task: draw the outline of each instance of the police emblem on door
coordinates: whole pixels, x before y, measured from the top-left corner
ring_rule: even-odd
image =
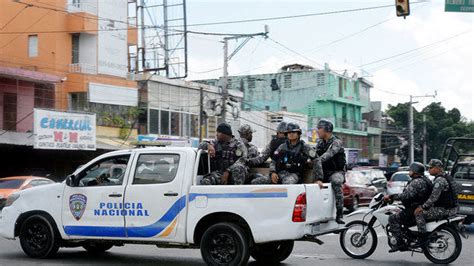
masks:
[[[87,198],[85,195],[79,194],[74,194],[70,196],[69,203],[70,210],[73,216],[76,220],[80,220],[85,210],[87,202]]]

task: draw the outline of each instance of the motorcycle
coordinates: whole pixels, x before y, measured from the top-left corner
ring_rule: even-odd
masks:
[[[396,240],[390,231],[390,227],[388,221],[391,214],[397,213],[403,210],[403,206],[396,204],[390,204],[384,201],[384,195],[380,192],[371,201],[368,209],[361,209],[348,215],[364,214],[362,220],[356,220],[351,222],[346,225],[346,230],[340,233],[340,243],[344,253],[353,258],[358,259],[364,259],[372,255],[378,245],[378,240],[375,228],[381,226],[384,230],[387,236],[388,244],[391,248],[396,244]],[[423,253],[427,259],[436,264],[447,264],[456,260],[460,254],[462,249],[462,243],[460,235],[467,239],[468,236],[462,223],[466,216],[456,216],[436,221],[428,222],[426,225],[428,235],[424,238],[421,238],[416,225],[411,227],[403,227],[403,236],[406,241],[407,249],[413,253]],[[377,221],[381,225],[374,226]]]

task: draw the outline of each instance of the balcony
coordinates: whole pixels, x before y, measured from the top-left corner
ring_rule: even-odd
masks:
[[[336,119],[335,127],[345,129],[361,131],[365,131],[367,130],[367,126],[365,122],[359,122],[351,120],[345,119]]]
[[[69,72],[72,73],[79,73],[95,75],[97,74],[97,67],[93,65],[85,63],[75,63],[69,65]]]

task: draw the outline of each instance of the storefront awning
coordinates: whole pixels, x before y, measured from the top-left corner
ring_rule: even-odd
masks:
[[[60,83],[62,79],[63,78],[55,75],[40,72],[27,70],[19,68],[15,68],[7,67],[0,66],[0,77],[12,78],[15,79],[34,82],[43,83]]]

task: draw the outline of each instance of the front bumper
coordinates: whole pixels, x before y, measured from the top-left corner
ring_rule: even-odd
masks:
[[[3,208],[0,212],[0,236],[9,239],[15,239],[15,232],[14,234],[16,222],[20,214],[20,213],[11,208],[7,207],[8,208]]]

